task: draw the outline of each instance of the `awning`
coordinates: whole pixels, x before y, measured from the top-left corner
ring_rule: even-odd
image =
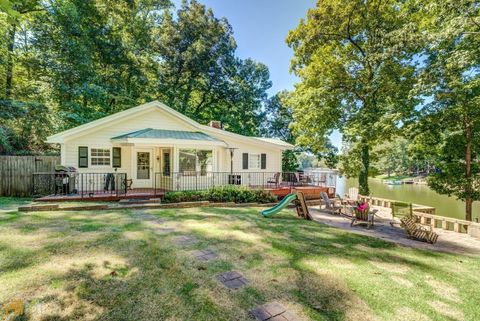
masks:
[[[210,145],[215,145],[226,146],[227,144],[223,141],[202,132],[167,130],[147,128],[111,138],[112,141],[119,143],[149,143],[192,144],[204,143]]]

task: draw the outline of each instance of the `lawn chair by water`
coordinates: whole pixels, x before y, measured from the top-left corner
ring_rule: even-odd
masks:
[[[378,209],[375,209],[371,210],[371,207],[367,204],[366,208],[362,210],[356,207],[353,209],[353,213],[354,213],[352,217],[351,224],[349,225],[353,226],[356,224],[361,224],[365,223],[367,224],[367,228],[370,229],[373,225],[374,227],[374,218],[376,214],[378,211]]]
[[[345,195],[349,202],[356,202],[358,200],[359,192],[358,188],[352,187],[348,189],[348,193]]]
[[[405,230],[409,238],[415,239],[421,241],[430,243],[435,244],[438,238],[438,234],[432,230],[431,226],[427,226],[417,223],[415,217],[411,216],[409,217],[405,217],[401,218],[401,225]]]
[[[339,206],[330,200],[326,192],[321,192],[320,195],[325,205],[325,210],[331,213],[332,214],[341,214],[342,206]],[[321,203],[319,208],[321,209]]]
[[[400,220],[405,217],[412,217],[413,215],[413,207],[411,203],[399,202],[392,202],[391,205],[392,222],[390,222],[391,227],[392,226],[396,224],[400,224]]]

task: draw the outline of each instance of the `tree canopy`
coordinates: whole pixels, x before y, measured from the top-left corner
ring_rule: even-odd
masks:
[[[42,152],[49,148],[42,143],[51,132],[70,128],[157,98],[200,123],[216,120],[223,121],[227,130],[248,135],[257,135],[264,116],[263,108],[271,84],[268,67],[251,59],[240,59],[236,54],[236,44],[231,26],[225,18],[217,18],[212,11],[195,0],[183,1],[178,10],[167,0],[110,1],[56,0],[48,1],[22,0],[2,1],[0,7],[0,29],[2,33],[0,40],[0,105],[2,109],[0,124],[0,153]]]
[[[356,147],[349,157],[359,159],[359,180],[361,193],[369,195],[368,179],[371,145],[388,138],[398,131],[402,123],[411,116],[416,101],[408,95],[414,84],[415,67],[412,62],[412,53],[408,34],[403,32],[409,23],[403,11],[403,1],[368,1],[320,0],[315,8],[309,10],[306,20],[301,20],[297,28],[289,33],[287,42],[294,50],[294,57],[292,61],[292,71],[302,80],[296,85],[291,101],[295,123],[293,129],[298,135],[298,143],[316,151],[322,151],[328,144],[328,136],[335,129],[340,130],[346,142]]]

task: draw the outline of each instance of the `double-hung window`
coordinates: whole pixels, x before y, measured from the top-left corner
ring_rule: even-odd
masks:
[[[249,169],[261,169],[261,154],[249,154]]]
[[[92,166],[110,166],[111,158],[111,152],[109,148],[91,148],[90,151],[90,161]]]

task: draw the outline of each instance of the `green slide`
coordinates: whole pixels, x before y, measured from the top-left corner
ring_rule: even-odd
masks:
[[[267,217],[275,214],[279,212],[293,201],[297,199],[297,195],[294,193],[290,193],[282,199],[282,201],[275,206],[271,208],[262,211],[261,214],[265,217]]]

